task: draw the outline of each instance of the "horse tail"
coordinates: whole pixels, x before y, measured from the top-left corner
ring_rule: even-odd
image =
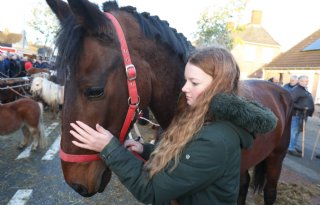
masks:
[[[254,192],[256,192],[260,193],[264,188],[266,181],[266,160],[263,160],[263,161],[256,165],[254,169],[253,178],[253,186]]]
[[[44,131],[43,120],[43,104],[40,102],[38,102],[40,110],[40,115],[38,127],[39,133],[39,144],[40,148],[43,148],[47,146],[47,138]]]

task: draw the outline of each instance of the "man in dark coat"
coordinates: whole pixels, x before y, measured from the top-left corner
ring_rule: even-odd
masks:
[[[290,92],[291,92],[292,89],[297,85],[298,81],[298,77],[296,75],[292,75],[290,78],[290,82],[284,85],[283,88]]]
[[[2,59],[0,67],[0,77],[6,78],[9,77],[10,64],[10,60],[8,59],[8,55],[4,53],[2,55]]]
[[[303,75],[298,78],[298,85],[292,89],[291,94],[294,103],[294,107],[291,126],[291,135],[289,147],[288,152],[289,154],[294,156],[301,157],[301,155],[300,150],[296,148],[296,145],[298,137],[302,130],[301,128],[304,120],[307,120],[307,117],[312,115],[314,111],[314,102],[311,93],[307,91],[308,81],[308,76]]]
[[[6,77],[5,73],[6,73],[3,60],[3,56],[1,54],[0,57],[0,78],[2,78]]]

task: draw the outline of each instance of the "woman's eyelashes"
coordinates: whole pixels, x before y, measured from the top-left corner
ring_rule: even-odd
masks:
[[[196,82],[191,82],[193,86],[196,86],[200,84]]]

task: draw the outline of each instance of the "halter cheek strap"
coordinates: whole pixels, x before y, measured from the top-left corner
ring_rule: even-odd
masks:
[[[110,13],[105,12],[105,14],[107,18],[109,18],[113,24],[115,28],[119,41],[125,68],[126,70],[127,81],[129,96],[128,100],[129,108],[123,125],[120,134],[119,139],[121,144],[123,144],[125,139],[125,137],[131,124],[134,119],[135,113],[138,108],[140,100],[137,89],[136,84],[136,70],[134,65],[132,64],[130,55],[124,34],[120,24],[119,23],[115,17]]]
[[[106,18],[109,18],[113,24],[115,28],[120,44],[121,51],[124,63],[127,79],[128,92],[129,94],[128,103],[129,107],[124,123],[120,132],[119,140],[121,144],[123,144],[127,133],[131,124],[134,119],[136,112],[139,112],[139,108],[140,98],[139,99],[136,83],[136,71],[135,67],[132,63],[125,37],[121,26],[115,17],[110,13],[105,12]],[[60,156],[61,160],[68,162],[80,163],[81,162],[87,162],[101,160],[98,154],[90,154],[86,155],[74,154],[66,154],[60,147]],[[134,152],[135,156],[143,160],[140,155]]]

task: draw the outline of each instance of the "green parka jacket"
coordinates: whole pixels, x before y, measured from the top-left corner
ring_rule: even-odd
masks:
[[[170,201],[176,199],[180,205],[235,205],[237,200],[239,189],[241,148],[250,148],[256,133],[265,133],[271,131],[276,125],[277,119],[273,113],[259,104],[233,95],[221,94],[212,99],[211,109],[208,114],[214,116],[215,121],[211,123],[207,123],[203,127],[186,146],[181,155],[179,164],[173,171],[169,172],[172,163],[165,169],[157,174],[151,179],[148,178],[148,173],[143,169],[144,162],[137,158],[119,143],[118,139],[114,137],[108,145],[103,150],[100,155],[110,169],[117,175],[120,180],[137,199],[146,204],[154,204],[159,205],[170,204]],[[144,155],[148,155],[152,150],[150,145],[144,145],[145,151]]]

